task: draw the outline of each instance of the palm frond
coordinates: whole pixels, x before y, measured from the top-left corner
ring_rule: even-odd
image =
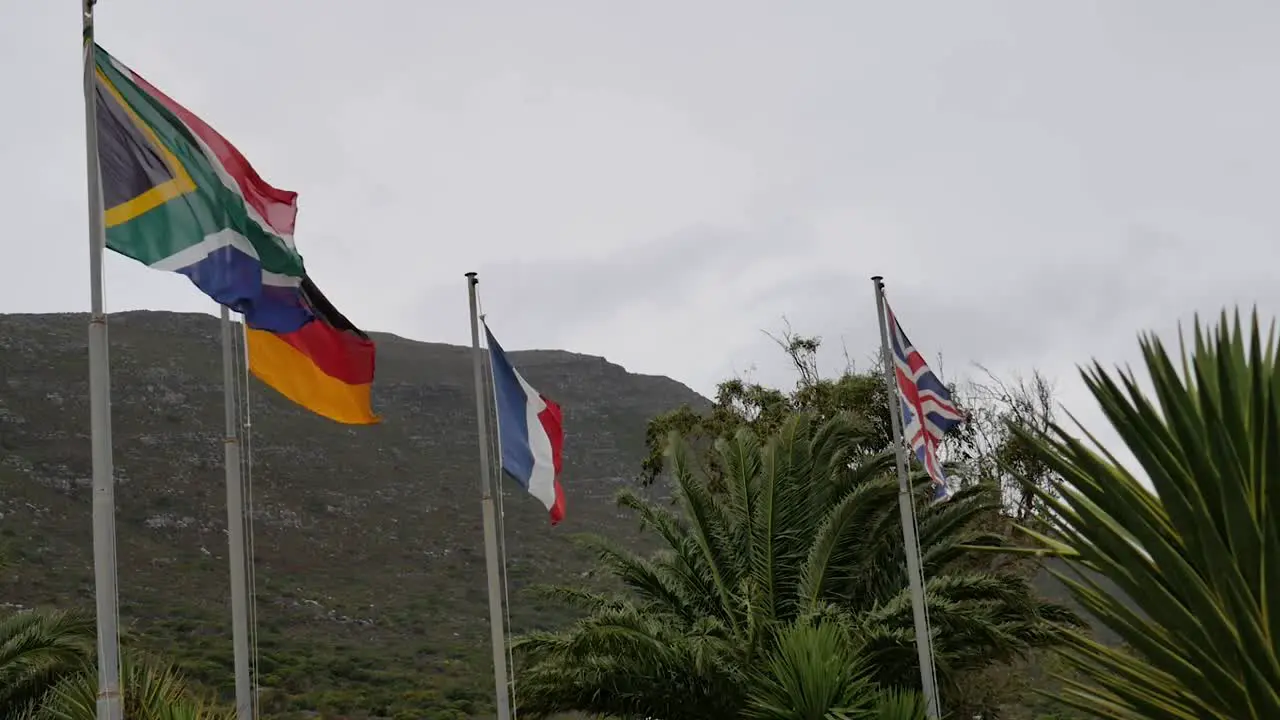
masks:
[[[896,498],[898,490],[896,482],[889,478],[883,478],[877,481],[858,484],[837,501],[819,528],[802,571],[799,587],[802,603],[810,608],[828,598],[834,577],[857,562],[859,551],[865,547],[858,541],[870,532],[875,520],[880,518]]]
[[[608,594],[591,591],[579,588],[547,585],[536,585],[525,588],[522,592],[537,597],[588,612],[619,609],[626,603],[622,599]]]
[[[723,716],[723,708],[734,706],[741,684],[730,641],[726,643],[724,626],[712,621],[703,621],[686,633],[670,628],[660,617],[641,614],[633,609],[602,613],[579,622],[564,633],[537,633],[518,638],[512,646],[526,662],[521,671],[521,714],[537,718],[572,710],[630,718],[661,717],[676,720]]]
[[[755,720],[832,720],[856,717],[869,710],[875,698],[875,690],[857,645],[845,624],[829,621],[813,622],[797,622],[783,630],[775,640],[769,659],[753,679],[745,717]]]
[[[95,657],[96,626],[92,617],[78,612],[52,611],[20,611],[0,619],[0,717],[23,717],[39,706],[50,689],[64,678],[83,673]]]
[[[196,691],[176,668],[166,663],[135,653],[124,655],[120,666],[122,693],[125,705],[124,716],[133,720],[231,720],[233,713]],[[96,716],[97,676],[92,667],[86,666],[85,671],[67,676],[53,686],[31,717],[35,720],[94,720]]]
[[[724,517],[713,496],[704,482],[700,482],[687,446],[681,438],[673,437],[668,453],[672,467],[672,474],[676,487],[676,495],[689,522],[689,535],[702,555],[702,569],[708,574],[725,611],[729,612],[737,604],[731,601],[731,596],[737,584],[736,565],[731,559],[733,549]]]
[[[613,574],[618,579],[643,599],[677,612],[693,613],[691,609],[685,607],[685,596],[672,580],[671,574],[665,572],[651,560],[640,557],[622,548],[600,536],[582,535],[575,538],[577,543],[594,551],[597,556]]]
[[[522,712],[535,717],[567,711],[622,718],[742,717],[748,706],[747,687],[766,688],[753,701],[758,717],[838,718],[871,701],[851,700],[854,687],[871,687],[858,668],[874,668],[875,680],[888,687],[915,687],[919,679],[893,455],[868,452],[851,419],[839,416],[818,424],[802,413],[778,420],[777,431],[762,441],[746,429],[714,442],[710,460],[699,461],[682,438],[672,435],[666,449],[677,512],[624,491],[618,499],[664,546],[644,558],[593,536],[582,539],[627,591],[617,597],[579,590],[547,591],[589,614],[561,632],[527,634],[513,644],[521,659]],[[930,574],[927,599],[937,635],[939,673],[954,685],[959,673],[1006,660],[1030,649],[1063,642],[1062,632],[1078,620],[1066,609],[1039,601],[1027,583],[996,573],[975,572],[969,545],[998,543],[978,522],[995,507],[987,488],[964,489],[945,505],[920,504],[921,537]],[[794,715],[793,697],[812,699],[806,715]],[[929,482],[922,475],[912,487],[924,500]],[[701,470],[710,464],[718,469],[711,477]]]

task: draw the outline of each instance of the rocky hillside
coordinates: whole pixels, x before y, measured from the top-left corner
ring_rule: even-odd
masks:
[[[486,704],[491,693],[474,411],[469,349],[376,335],[379,351],[375,406],[385,419],[381,426],[350,428],[312,416],[252,380],[254,535],[258,622],[267,711],[394,715],[399,707],[435,708],[433,717],[465,717]],[[218,320],[202,315],[140,312],[112,315],[110,327],[121,609],[133,645],[174,655],[193,675],[229,691],[231,661],[222,456],[222,391]],[[0,315],[0,547],[10,562],[0,573],[0,604],[93,607],[86,316],[80,315]],[[512,485],[506,499],[509,566],[516,631],[559,623],[564,617],[517,592],[520,586],[576,578],[593,565],[569,541],[574,532],[596,531],[632,542],[635,523],[620,521],[611,497],[638,470],[647,419],[681,404],[706,401],[671,379],[633,374],[601,358],[556,351],[511,352],[514,362],[535,386],[559,400],[565,410],[567,522],[552,530],[542,507]]]
[[[385,422],[375,427],[346,427],[315,417],[251,380],[256,607],[265,710],[269,717],[465,718],[483,714],[492,697],[470,349],[377,334],[379,355],[375,405]],[[120,599],[129,645],[177,659],[188,673],[230,695],[232,677],[223,473],[221,360],[218,320],[204,315],[141,312],[113,315],[110,324]],[[93,607],[86,323],[84,315],[0,315],[0,558],[0,607]],[[542,506],[507,483],[507,547],[514,631],[557,626],[568,620],[563,611],[519,592],[530,584],[581,580],[595,564],[569,541],[574,532],[599,532],[631,545],[641,542],[634,522],[616,511],[612,498],[639,468],[647,419],[685,403],[704,405],[707,401],[671,379],[633,374],[600,358],[558,351],[511,352],[512,359],[533,385],[559,400],[565,410],[567,522],[551,529]],[[1066,599],[1062,585],[1043,571],[1036,584],[1046,596]]]

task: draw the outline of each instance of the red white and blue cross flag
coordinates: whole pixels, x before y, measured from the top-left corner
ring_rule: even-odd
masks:
[[[886,312],[897,387],[903,422],[903,435],[913,450],[917,458],[926,469],[936,488],[936,499],[945,500],[951,493],[938,453],[943,436],[963,420],[963,415],[954,403],[950,391],[930,369],[920,353],[913,347],[886,301]]]

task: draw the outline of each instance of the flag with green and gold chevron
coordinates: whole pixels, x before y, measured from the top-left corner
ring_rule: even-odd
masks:
[[[107,248],[157,269],[182,273],[213,300],[245,315],[251,326],[274,332],[292,332],[311,318],[298,289],[305,274],[303,261],[293,244],[297,194],[268,185],[234,146],[204,122],[100,48],[96,47],[96,117]]]

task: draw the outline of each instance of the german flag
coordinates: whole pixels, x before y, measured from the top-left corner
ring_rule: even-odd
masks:
[[[208,124],[95,45],[96,78],[95,113],[107,248],[157,269],[183,273],[207,296],[245,316],[250,369],[257,377],[299,405],[343,424],[370,424],[378,422],[370,407],[370,390],[374,375],[375,349],[370,339],[337,311],[309,279],[293,241],[297,194],[268,185],[234,146]]]
[[[343,424],[375,424],[381,420],[372,412],[370,394],[375,372],[375,345],[366,334],[356,327],[326,299],[309,277],[303,277],[298,298],[312,317],[298,329],[288,332],[275,332],[255,327],[251,318],[247,318],[247,344],[250,370],[257,378],[297,404],[317,414]]]

